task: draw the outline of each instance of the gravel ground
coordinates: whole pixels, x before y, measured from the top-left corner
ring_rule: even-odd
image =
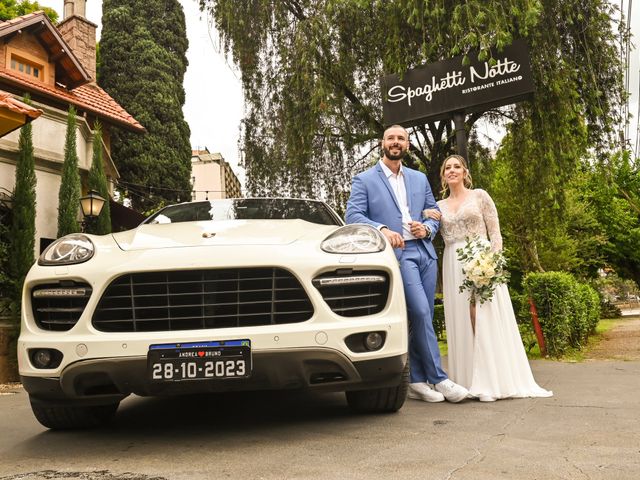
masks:
[[[619,324],[611,330],[603,334],[599,342],[591,347],[586,354],[585,358],[593,360],[620,360],[627,361],[640,360],[640,316],[631,316],[627,317],[623,317]]]
[[[0,384],[0,395],[11,395],[16,393],[22,389],[22,385],[19,383],[9,383],[5,384]]]

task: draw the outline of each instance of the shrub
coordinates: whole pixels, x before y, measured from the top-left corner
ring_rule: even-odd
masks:
[[[80,226],[78,220],[80,193],[80,178],[78,170],[78,161],[76,141],[76,112],[74,107],[70,106],[68,111],[66,137],[65,142],[63,167],[59,192],[58,219],[58,229],[57,236],[61,237],[71,233],[75,233],[80,231]]]
[[[586,344],[586,340],[589,332],[587,305],[584,298],[587,296],[586,289],[591,288],[585,285],[575,282],[575,283],[572,289],[573,303],[573,313],[570,318],[570,323],[571,332],[569,344],[574,347],[580,348]]]
[[[568,349],[571,333],[570,321],[573,310],[572,291],[575,284],[575,279],[567,273],[555,272],[531,273],[524,277],[523,284],[526,292],[534,301],[543,333],[548,354],[552,356],[560,356]]]
[[[527,352],[531,351],[537,343],[537,340],[531,318],[529,301],[528,300],[528,295],[512,292],[511,295],[511,299],[519,331],[524,347]]]
[[[523,284],[527,293],[534,301],[545,340],[548,355],[557,357],[561,356],[571,348],[580,348],[585,345],[588,335],[594,331],[600,317],[599,295],[592,287],[577,282],[573,276],[567,273],[559,272],[530,273],[524,279]]]
[[[100,123],[96,122],[94,133],[93,146],[93,157],[88,179],[88,186],[89,190],[95,190],[106,200],[98,218],[87,226],[86,232],[102,235],[111,233],[111,217],[109,200],[110,198],[106,175],[104,171],[102,151],[102,129]]]
[[[592,287],[588,285],[581,285],[582,299],[586,306],[586,332],[587,336],[595,333],[599,321],[601,317],[601,298],[598,292]]]
[[[11,296],[12,314],[15,323],[19,323],[19,317],[22,289],[26,275],[34,262],[36,203],[36,179],[32,127],[31,123],[27,123],[20,130],[18,149],[18,157],[15,174],[15,185],[13,195],[13,208],[11,216],[11,224],[9,236],[9,252],[8,262],[10,278],[13,285]],[[25,102],[30,103],[30,99],[26,97]]]
[[[516,318],[518,324],[523,323],[531,323],[530,312],[530,308],[527,294],[521,293],[510,292],[511,300],[513,308]]]
[[[601,318],[606,319],[617,318],[622,316],[622,313],[619,307],[610,301],[602,297],[601,298],[601,302],[600,306]]]

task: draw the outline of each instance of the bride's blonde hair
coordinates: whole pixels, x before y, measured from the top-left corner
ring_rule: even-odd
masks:
[[[451,159],[457,159],[463,167],[464,171],[464,176],[463,178],[464,186],[468,188],[472,188],[473,186],[472,178],[465,159],[461,155],[455,154],[448,156],[443,162],[440,169],[441,193],[442,199],[449,195],[449,189],[448,185],[444,176],[445,169],[447,162]]]

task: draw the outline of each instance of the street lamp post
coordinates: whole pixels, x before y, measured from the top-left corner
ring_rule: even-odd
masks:
[[[83,219],[81,224],[82,228],[82,232],[84,232],[88,225],[96,219],[100,214],[106,200],[100,196],[98,192],[94,190],[90,190],[86,196],[80,198],[80,203],[83,215]]]

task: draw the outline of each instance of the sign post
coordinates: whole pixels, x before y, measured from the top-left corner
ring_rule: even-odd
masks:
[[[468,167],[471,168],[469,159],[467,154],[468,152],[467,146],[468,142],[465,125],[465,112],[453,112],[453,118],[456,135],[456,139],[457,153],[463,157],[467,162]]]
[[[465,114],[485,111],[492,108],[517,102],[528,98],[535,92],[530,68],[528,47],[523,40],[515,40],[509,47],[505,47],[502,52],[494,54],[495,64],[491,66],[488,61],[472,60],[468,66],[462,66],[462,56],[438,62],[407,71],[402,77],[394,74],[382,77],[383,115],[385,125],[399,124],[408,127],[433,121],[453,119],[456,131],[456,141],[459,153],[467,159],[466,133],[464,129]],[[478,57],[472,54],[473,59]]]

